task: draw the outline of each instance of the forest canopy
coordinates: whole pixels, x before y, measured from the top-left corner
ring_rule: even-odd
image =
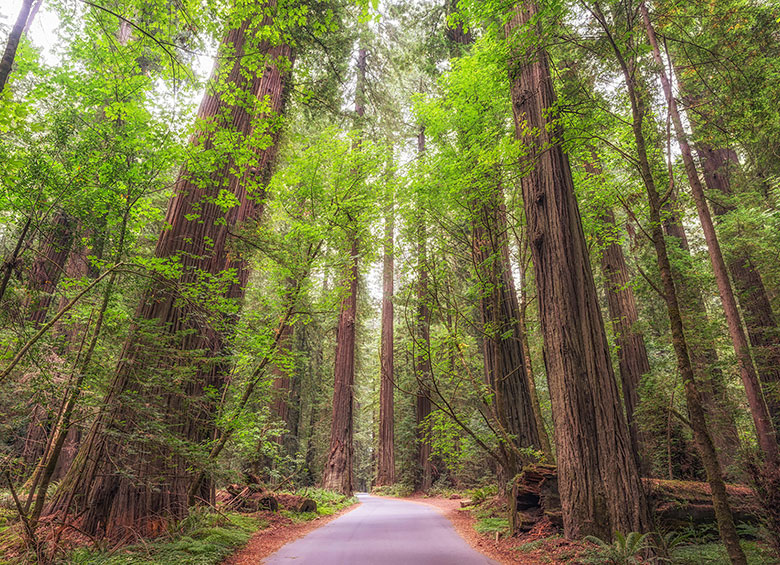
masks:
[[[658,495],[678,496],[693,483],[731,563],[748,563],[740,537],[744,515],[760,526],[765,546],[780,552],[780,261],[780,5],[771,0],[488,0],[267,0],[224,2],[181,0],[16,0],[0,8],[0,469],[0,545],[40,563],[63,560],[78,542],[61,543],[65,524],[97,544],[158,537],[204,509],[219,509],[237,483],[276,492],[318,487],[349,497],[356,491],[446,493],[494,486],[511,537],[544,519],[569,540],[614,540],[632,532],[650,535],[671,527]],[[668,550],[643,545],[645,559],[667,559]]]

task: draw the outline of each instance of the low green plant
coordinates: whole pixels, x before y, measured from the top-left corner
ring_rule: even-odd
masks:
[[[220,514],[207,511],[197,511],[192,513],[173,528],[169,537],[140,544],[130,545],[118,551],[104,551],[87,548],[79,548],[68,555],[64,562],[73,565],[133,565],[137,564],[158,565],[216,565],[246,543],[254,532],[267,526],[267,522],[245,515],[235,513],[227,514]]]
[[[392,485],[380,486],[375,487],[372,489],[372,493],[379,496],[400,497],[407,497],[413,494],[413,488],[407,485],[401,483],[397,483]]]
[[[612,565],[632,565],[640,563],[639,556],[648,546],[649,534],[644,534],[637,532],[631,532],[624,536],[621,532],[616,532],[614,542],[609,542],[595,536],[586,536],[585,540],[597,546],[589,551],[585,561],[592,563],[608,563]]]
[[[509,532],[509,521],[505,518],[490,517],[478,519],[473,528],[480,534],[492,534],[499,533],[501,536]]]
[[[495,485],[486,485],[486,486],[474,488],[469,491],[469,497],[475,504],[479,504],[489,498],[496,496],[498,492],[498,487]]]

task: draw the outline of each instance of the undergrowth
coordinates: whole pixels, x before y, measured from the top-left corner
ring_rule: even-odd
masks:
[[[221,514],[208,511],[196,511],[177,524],[167,538],[127,546],[117,551],[98,551],[88,548],[80,548],[73,551],[60,563],[71,565],[133,565],[137,564],[158,565],[216,565],[246,543],[256,530],[267,527],[268,523],[254,517],[237,513]]]

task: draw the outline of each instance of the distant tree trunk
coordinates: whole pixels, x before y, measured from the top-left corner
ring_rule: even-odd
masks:
[[[695,442],[706,471],[707,479],[711,489],[715,512],[721,537],[733,562],[740,564],[746,563],[738,538],[726,490],[722,472],[708,428],[688,351],[677,292],[674,281],[661,218],[662,203],[655,184],[646,147],[643,126],[646,112],[643,96],[636,90],[636,71],[624,58],[622,52],[612,38],[607,21],[597,7],[595,13],[605,30],[622,70],[632,110],[632,125],[642,179],[647,192],[650,209],[650,222],[651,236],[662,281],[663,296],[667,309],[677,365],[683,382]]]
[[[649,473],[649,463],[645,454],[646,450],[636,423],[636,412],[639,401],[638,390],[642,376],[650,371],[650,364],[643,335],[635,328],[639,318],[635,297],[630,285],[631,280],[613,211],[609,206],[601,210],[599,219],[607,236],[600,235],[601,257],[600,264],[606,288],[607,307],[612,324],[618,355],[618,361],[625,409],[634,453],[639,459],[640,470],[646,477]],[[584,166],[591,176],[601,177],[602,172],[596,162],[589,162]]]
[[[148,288],[136,312],[138,324],[132,329],[103,405],[49,508],[49,512],[66,511],[74,504],[83,529],[93,535],[120,535],[129,530],[143,534],[158,534],[170,521],[186,514],[190,483],[201,473],[193,473],[187,453],[175,450],[162,438],[141,449],[105,432],[133,433],[135,427],[149,425],[133,412],[143,407],[128,401],[128,397],[143,396],[161,424],[180,440],[197,445],[213,436],[213,404],[205,390],[222,388],[227,364],[224,356],[226,330],[217,330],[195,300],[181,301],[179,294],[166,283]],[[251,41],[263,27],[274,26],[271,2],[254,24],[250,19],[228,32],[221,50],[235,56],[220,59],[198,112],[198,128],[191,140],[195,160],[202,157],[209,162],[182,167],[165,219],[170,228],[163,231],[156,247],[157,258],[178,258],[182,269],[176,288],[189,289],[203,280],[214,281],[228,270],[236,274],[222,292],[229,301],[242,298],[249,273],[244,258],[228,251],[229,236],[245,222],[256,219],[261,213],[265,187],[275,158],[292,57],[290,46]],[[157,384],[146,384],[154,371],[168,371],[183,361],[185,367],[199,354],[198,366],[184,378],[177,391],[162,391]],[[241,160],[219,147],[215,136],[228,129],[251,153],[243,152]],[[233,194],[239,204],[225,211],[214,202],[223,190]],[[223,99],[222,88],[243,96],[236,105]],[[205,480],[199,492],[202,498],[209,498],[211,485]],[[231,328],[233,318],[223,315],[220,326]],[[149,321],[159,330],[158,336],[149,336]]]
[[[513,477],[519,470],[517,448],[540,448],[541,444],[528,383],[527,367],[523,353],[523,340],[519,322],[521,314],[509,260],[506,217],[503,202],[503,191],[498,186],[487,201],[478,202],[472,230],[472,250],[480,292],[480,307],[485,380],[493,393],[492,411],[503,433],[511,437],[501,438],[500,447],[504,453],[507,467],[504,471],[507,477]]]
[[[36,326],[40,326],[45,322],[57,285],[62,274],[71,249],[74,233],[74,221],[65,211],[60,211],[54,219],[51,226],[51,233],[46,235],[43,247],[31,266],[29,281],[30,289],[33,293],[25,302],[26,318]]]
[[[349,218],[350,222],[348,237],[350,248],[349,266],[345,274],[344,284],[346,293],[341,303],[337,330],[334,375],[334,390],[331,426],[330,446],[323,474],[322,487],[350,495],[354,488],[353,468],[354,450],[353,441],[354,379],[356,336],[359,247],[357,219]],[[358,126],[365,112],[365,84],[367,51],[361,48],[358,54],[358,74],[355,101],[355,110]],[[353,150],[359,150],[361,142],[357,141]]]
[[[430,332],[431,316],[429,301],[428,276],[429,267],[427,255],[427,228],[424,212],[420,211],[418,215],[417,244],[417,301],[414,367],[417,384],[416,411],[418,458],[420,473],[416,485],[417,489],[423,491],[429,490],[433,482],[432,471],[430,434],[431,428],[429,418],[432,410],[430,381],[432,376]],[[424,128],[418,134],[418,157],[424,155],[426,148],[426,140]]]
[[[25,30],[28,26],[28,20],[31,20],[30,15],[35,0],[23,0],[21,8],[16,21],[10,32],[2,58],[0,61],[0,93],[4,89],[13,66],[18,45]]]
[[[756,428],[759,446],[771,467],[778,466],[778,447],[774,429],[751,355],[749,344],[742,325],[734,293],[729,280],[728,273],[700,179],[697,170],[668,77],[664,69],[665,65],[658,46],[653,26],[645,2],[640,2],[639,6],[665,95],[674,127],[694,201],[698,212],[725,315],[739,367],[741,377]]]
[[[568,160],[560,144],[561,132],[549,114],[556,103],[546,52],[541,46],[541,30],[536,20],[538,8],[533,0],[517,3],[504,30],[510,47],[509,75],[517,135],[528,151],[522,183],[523,195],[534,266],[554,423],[565,536],[576,538],[591,534],[609,539],[615,532],[648,531],[651,525],[648,508],[610,360],[609,351]],[[530,41],[529,46],[517,47],[518,36]]]
[[[378,486],[395,484],[394,415],[394,309],[393,305],[394,283],[394,213],[392,200],[388,205],[385,220],[384,256],[383,263],[383,289],[381,331],[380,376],[379,442],[377,476],[376,482]]]
[[[285,440],[293,431],[292,413],[290,405],[292,389],[291,367],[287,366],[288,361],[285,359],[281,362],[274,363],[269,371],[273,378],[273,398],[271,404],[271,414],[277,419],[284,423],[286,430],[276,438],[277,443],[286,448],[289,444]],[[290,350],[294,336],[294,326],[290,323],[285,323],[280,330],[281,335],[278,342],[276,356],[285,358],[290,354]],[[295,282],[289,281],[290,287]]]
[[[763,387],[766,401],[776,430],[780,429],[780,331],[763,281],[758,271],[749,257],[741,253],[734,253],[726,262],[737,293],[737,297],[743,313],[744,320]],[[697,150],[703,165],[704,180],[709,190],[729,198],[733,195],[731,180],[732,173],[738,171],[740,166],[736,152],[729,148],[713,148],[705,143],[697,143]],[[735,209],[731,206],[722,204],[716,198],[710,200],[715,217],[723,217]]]
[[[345,280],[346,289],[341,304],[336,336],[337,343],[335,357],[333,406],[332,414],[330,446],[323,476],[323,488],[351,495],[354,489],[353,466],[354,451],[353,440],[354,382],[358,277],[358,262],[359,252],[357,235],[352,232],[349,266]]]

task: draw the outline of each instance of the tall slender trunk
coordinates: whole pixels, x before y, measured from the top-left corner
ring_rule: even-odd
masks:
[[[341,303],[337,330],[334,375],[333,407],[331,425],[330,447],[322,478],[323,487],[346,494],[352,494],[354,487],[353,469],[354,449],[353,443],[354,427],[353,417],[354,405],[354,383],[358,286],[359,270],[359,233],[355,218],[349,217],[348,238],[350,245],[350,255],[344,281],[345,293]],[[365,87],[367,52],[361,48],[358,54],[358,72],[355,101],[356,124],[362,128],[361,120],[365,113]],[[353,148],[356,152],[361,148],[359,139]],[[356,176],[360,173],[354,170]]]
[[[744,564],[746,560],[740,545],[728,499],[722,472],[708,428],[688,350],[677,292],[674,281],[661,218],[662,202],[657,190],[649,161],[643,127],[646,112],[644,100],[636,87],[636,72],[624,57],[622,52],[614,40],[605,17],[596,4],[596,15],[608,37],[623,74],[631,106],[632,118],[632,129],[637,150],[641,176],[647,192],[650,209],[651,236],[662,281],[663,295],[670,321],[673,347],[683,384],[695,442],[704,466],[711,492],[720,534],[733,563]]]
[[[23,0],[21,8],[16,21],[10,32],[2,58],[0,61],[0,93],[4,89],[13,66],[18,45],[24,32],[28,25],[32,8],[35,0]]]
[[[672,261],[672,270],[678,290],[681,312],[691,359],[703,407],[711,430],[719,461],[725,473],[736,469],[735,458],[741,447],[741,443],[733,411],[730,407],[725,386],[725,376],[719,365],[719,355],[712,343],[712,338],[701,328],[708,328],[710,322],[701,288],[691,276],[690,265],[693,260],[687,236],[680,217],[676,196],[673,191],[662,205],[662,219],[664,232],[667,237],[667,246],[674,245],[682,261]]]
[[[383,272],[383,289],[381,331],[380,374],[379,445],[376,485],[390,485],[395,483],[394,417],[394,309],[393,305],[394,283],[394,211],[391,193],[385,217]]]
[[[543,40],[537,19],[538,9],[535,2],[527,0],[516,5],[504,30],[510,47],[509,73],[517,136],[528,152],[522,184],[524,204],[534,265],[542,330],[545,341],[547,373],[553,412],[564,529],[569,538],[590,534],[609,539],[617,531],[646,531],[650,529],[650,517],[614,375],[568,160],[560,144],[562,133],[549,114],[555,106],[555,97],[546,51],[540,46]],[[516,43],[520,36],[532,44],[519,47]]]
[[[166,528],[169,520],[186,514],[190,483],[198,476],[186,452],[174,451],[164,439],[150,436],[151,446],[138,446],[115,438],[147,424],[135,411],[148,408],[176,438],[197,446],[213,436],[213,400],[204,391],[221,388],[229,362],[224,358],[225,339],[236,318],[223,314],[216,327],[195,301],[181,301],[179,294],[165,283],[148,288],[135,314],[139,322],[132,328],[103,405],[48,511],[67,511],[74,503],[83,529],[92,534],[120,535],[129,530],[152,535]],[[195,289],[202,280],[214,281],[228,271],[236,274],[220,291],[227,300],[238,301],[243,295],[248,276],[245,258],[229,252],[227,244],[231,234],[245,222],[260,216],[264,192],[276,154],[282,114],[293,57],[291,47],[249,38],[267,37],[260,29],[274,26],[274,2],[268,2],[254,21],[249,20],[228,32],[221,51],[232,56],[219,60],[198,112],[198,128],[191,140],[196,160],[203,158],[209,162],[182,167],[165,219],[170,228],[161,233],[155,253],[158,258],[178,259],[181,271],[176,288]],[[163,391],[151,374],[159,369],[161,378],[183,361],[183,369],[199,351],[202,359],[175,390]],[[217,144],[217,135],[227,130],[239,137],[245,149],[240,160]],[[232,193],[239,204],[226,211],[214,202],[223,190]],[[240,98],[237,105],[223,98],[224,88]],[[205,499],[212,490],[206,480],[199,494]],[[144,398],[146,404],[130,403],[132,397]],[[150,324],[160,333],[150,336]]]
[[[758,437],[758,443],[768,463],[773,467],[778,464],[778,447],[774,429],[751,355],[749,344],[742,325],[734,293],[729,280],[728,273],[700,179],[696,167],[669,79],[664,69],[664,65],[653,26],[645,2],[640,2],[640,9],[661,82],[674,126],[684,165],[703,231],[726,319],[739,367],[741,377],[745,390]]]
[[[289,356],[295,331],[294,327],[289,321],[282,325],[276,351],[276,357],[282,360],[273,364],[269,371],[273,379],[273,396],[271,404],[271,414],[285,424],[285,431],[276,438],[277,443],[286,450],[292,447],[286,439],[292,436],[293,426],[291,404],[292,384],[291,369],[286,358]],[[294,281],[287,281],[288,289],[295,285]]]
[[[427,491],[432,485],[433,477],[430,436],[431,427],[429,419],[432,410],[430,381],[432,377],[430,330],[431,316],[429,301],[428,277],[429,267],[427,252],[427,227],[424,212],[418,213],[417,242],[417,310],[416,315],[414,369],[417,383],[416,410],[418,461],[420,473],[415,486],[422,491]],[[422,156],[427,148],[424,127],[418,135],[418,157]]]
[[[742,253],[733,253],[726,261],[737,294],[737,298],[742,310],[745,326],[753,349],[753,353],[769,411],[774,423],[776,433],[780,426],[780,330],[761,276],[750,257]],[[729,148],[713,148],[705,143],[697,143],[697,151],[703,164],[703,172],[706,185],[709,190],[729,198],[734,195],[731,182],[732,174],[740,169],[738,157],[735,151]],[[716,217],[722,217],[733,211],[733,207],[727,204],[722,204],[716,199],[711,199],[713,211]]]

